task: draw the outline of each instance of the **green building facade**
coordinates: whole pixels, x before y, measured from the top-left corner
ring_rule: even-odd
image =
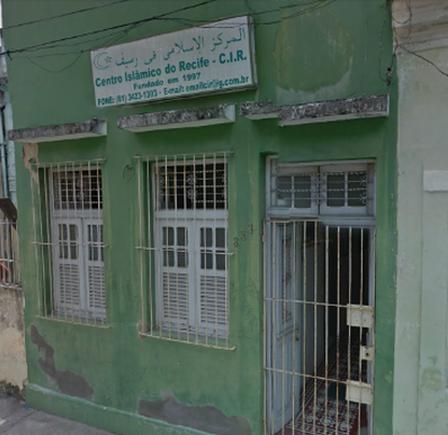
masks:
[[[336,395],[343,403],[351,390],[355,423],[377,434],[392,434],[394,369],[396,238],[396,171],[397,93],[394,73],[390,6],[388,0],[303,2],[282,0],[274,6],[268,1],[189,2],[183,1],[76,2],[66,1],[24,2],[4,1],[5,32],[16,141],[17,189],[23,282],[26,300],[25,316],[28,375],[26,398],[31,406],[118,433],[133,434],[215,433],[224,434],[274,433],[280,427],[272,421],[269,394],[278,402],[289,400],[283,383],[297,375],[283,365],[276,370],[272,326],[276,320],[269,315],[269,283],[280,264],[274,262],[276,239],[272,225],[306,234],[298,239],[301,265],[308,269],[305,253],[315,255],[315,281],[315,294],[333,287],[323,282],[335,278],[342,287],[352,281],[350,272],[323,272],[333,249],[338,249],[338,265],[345,256],[355,257],[348,247],[357,245],[369,261],[353,260],[352,267],[361,270],[358,285],[369,284],[368,299],[345,302],[346,310],[334,327],[328,317],[323,329],[339,330],[336,340],[342,340],[342,326],[360,337],[359,349],[375,354],[360,359],[358,366],[370,373],[361,382],[358,400],[355,386],[343,381]],[[222,336],[214,329],[209,342],[200,331],[193,340],[174,328],[174,334],[151,334],[158,303],[156,288],[160,279],[153,255],[155,240],[165,240],[165,227],[153,225],[154,162],[159,162],[166,184],[173,157],[180,163],[205,160],[213,171],[226,157],[226,264],[225,268],[227,329]],[[96,107],[90,51],[231,18],[250,16],[257,84],[247,89],[143,103]],[[83,188],[84,173],[93,180],[91,167],[100,168],[102,197],[91,210],[102,208],[103,242],[99,245],[104,261],[105,314],[83,322],[55,311],[55,246],[57,219],[47,210],[53,203],[57,168],[64,168],[66,188],[76,197]],[[347,187],[360,171],[372,186],[371,210],[358,216],[359,203],[334,220],[320,214],[271,216],[269,164],[273,157],[278,168],[309,167],[323,172],[328,165],[362,165],[341,184]],[[133,131],[122,123],[135,115],[161,112],[175,117],[170,129],[158,118],[157,130]],[[292,392],[293,423],[283,415],[281,425],[300,426],[300,405],[306,383],[292,381],[298,392]],[[314,339],[323,342],[313,365],[322,365],[331,342],[316,325]],[[305,307],[297,326],[304,344],[308,312]],[[200,125],[189,129],[178,119],[189,115]],[[235,110],[237,115],[220,124],[218,120],[229,107]],[[312,386],[332,378],[328,373],[317,376],[314,368]],[[314,297],[315,313],[331,306],[328,298],[319,305]],[[60,244],[70,258],[70,235]],[[349,304],[353,316],[361,315],[362,328],[349,318]],[[362,315],[362,305],[374,307],[374,325],[369,311]],[[81,188],[69,178],[79,171]],[[284,380],[279,383],[269,377],[270,369]],[[215,269],[219,269],[217,240],[215,246]],[[310,251],[302,247],[308,239],[314,244]],[[319,177],[329,183],[333,171]],[[286,304],[300,301],[283,295]],[[94,129],[107,123],[107,133]],[[216,213],[212,227],[223,217]],[[214,211],[218,208],[215,184]],[[315,324],[323,318],[314,313]],[[83,226],[72,220],[73,229]],[[279,415],[288,408],[283,402]]]

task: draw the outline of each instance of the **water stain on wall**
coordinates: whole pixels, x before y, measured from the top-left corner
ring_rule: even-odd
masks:
[[[24,339],[23,310],[23,295],[21,291],[17,289],[12,289],[0,288],[0,380],[17,386],[21,389],[26,379],[27,372]]]
[[[164,421],[171,424],[188,427],[217,435],[251,435],[252,431],[249,423],[246,418],[238,416],[227,416],[218,409],[212,406],[191,406],[180,403],[173,396],[169,395],[163,399],[154,401],[140,400],[138,413],[144,416]]]
[[[285,20],[281,23],[277,34],[275,54],[277,67],[278,87],[293,92],[316,92],[323,88],[338,84],[351,69],[354,46],[352,34],[345,24],[332,15],[322,13],[317,20],[313,14]]]
[[[32,325],[31,328],[31,340],[38,348],[39,352],[43,352],[43,357],[39,358],[39,364],[43,371],[57,384],[60,391],[65,394],[72,396],[83,398],[91,398],[93,394],[93,389],[83,377],[77,374],[67,370],[59,370],[55,367],[54,356],[54,349],[47,343],[42,335],[40,335],[36,326]]]
[[[27,143],[23,145],[22,156],[25,168],[28,170],[33,180],[38,184],[38,173],[35,166],[33,166],[39,162],[39,149],[38,144],[34,143]]]

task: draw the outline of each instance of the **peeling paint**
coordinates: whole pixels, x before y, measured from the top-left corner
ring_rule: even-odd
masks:
[[[65,394],[83,398],[90,398],[93,394],[93,389],[83,377],[68,370],[61,371],[55,367],[54,356],[54,349],[49,345],[38,331],[35,325],[31,325],[31,341],[37,346],[39,351],[43,353],[43,358],[39,358],[39,364],[43,371],[57,384],[60,391]]]
[[[22,390],[26,378],[27,372],[24,337],[23,314],[23,296],[21,290],[13,289],[0,288],[0,383],[5,382],[16,386]]]
[[[38,183],[38,172],[35,166],[36,163],[39,163],[39,148],[37,143],[26,143],[23,147],[22,152],[22,156],[25,168],[28,170],[34,182]]]
[[[322,92],[322,88],[335,88],[352,69],[354,52],[354,43],[353,36],[347,23],[332,14],[322,13],[317,21],[312,15],[303,14],[295,19],[283,20],[279,26],[276,40],[275,55],[277,67],[278,86],[294,94]],[[309,44],[312,37],[313,43]]]
[[[212,406],[191,406],[180,403],[171,394],[166,397],[156,401],[140,400],[138,413],[144,416],[164,421],[170,424],[178,425],[188,427],[218,435],[250,435],[252,432],[249,422],[246,418],[238,416],[227,416],[217,408]]]

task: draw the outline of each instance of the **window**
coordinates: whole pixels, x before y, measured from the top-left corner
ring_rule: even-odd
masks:
[[[40,181],[35,196],[42,206],[42,214],[37,213],[36,220],[38,240],[38,261],[41,265],[41,278],[43,285],[42,305],[44,315],[84,322],[104,322],[106,315],[106,301],[104,263],[104,236],[102,214],[102,183],[101,168],[98,162],[89,162],[85,164],[58,164],[39,169]]]
[[[228,271],[227,232],[227,164],[225,156],[209,155],[186,157],[186,156],[157,159],[142,163],[140,177],[140,204],[145,203],[143,191],[147,190],[150,197],[146,199],[147,216],[141,219],[142,237],[148,245],[146,252],[154,252],[144,262],[150,270],[150,279],[144,286],[150,287],[149,302],[156,305],[149,308],[149,319],[143,332],[158,337],[219,346],[226,345],[228,334],[228,302],[227,275]],[[142,246],[142,256],[146,251]]]
[[[280,164],[273,160],[271,164],[270,193],[270,201],[271,211],[280,213],[285,212],[304,216],[329,215],[373,216],[374,211],[373,199],[374,195],[374,173],[372,164],[356,163],[345,164],[317,165]]]

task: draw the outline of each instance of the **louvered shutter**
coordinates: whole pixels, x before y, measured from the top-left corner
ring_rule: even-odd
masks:
[[[103,318],[106,313],[106,297],[105,288],[104,265],[103,229],[103,225],[96,220],[83,220],[84,229],[85,251],[84,255],[85,261],[85,271],[87,290],[87,302],[89,311],[95,315]]]
[[[189,326],[190,300],[189,270],[188,235],[189,237],[188,227],[180,225],[176,226],[168,222],[161,224],[161,250],[159,257],[162,272],[160,277],[161,283],[159,287],[162,293],[161,297],[162,307],[162,311],[161,315],[163,324],[165,328],[169,328],[174,327],[178,330],[187,330]]]
[[[200,251],[199,284],[199,312],[201,327],[207,335],[218,336],[223,336],[227,335],[228,321],[227,280],[226,239],[226,231],[225,227],[215,223],[209,225],[200,227],[199,234]]]
[[[54,221],[53,234],[53,251],[55,290],[54,298],[56,312],[67,313],[75,312],[81,308],[81,264],[80,254],[81,228],[79,220],[61,220]]]

